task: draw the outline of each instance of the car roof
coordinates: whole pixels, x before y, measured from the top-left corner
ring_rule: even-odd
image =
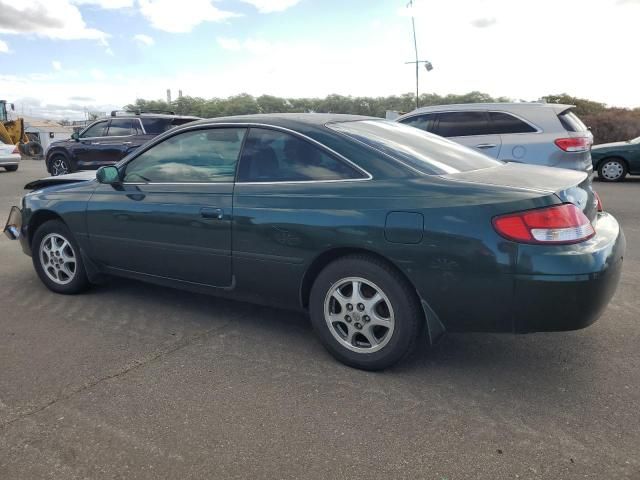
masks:
[[[190,124],[191,126],[201,124],[232,123],[261,124],[292,128],[304,126],[313,127],[318,127],[330,123],[366,120],[383,120],[382,118],[356,115],[324,113],[273,113],[271,114],[257,114],[230,116],[199,120]]]
[[[575,107],[574,105],[536,102],[496,102],[494,103],[474,103],[437,105],[421,107],[410,112],[405,115],[411,115],[424,112],[450,111],[465,110],[481,110],[492,109],[508,111],[519,111],[533,109],[551,109],[558,113]]]

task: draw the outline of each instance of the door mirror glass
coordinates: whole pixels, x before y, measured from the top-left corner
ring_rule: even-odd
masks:
[[[120,183],[120,177],[119,170],[114,166],[105,166],[98,169],[96,173],[96,177],[99,183],[106,184],[115,184]]]
[[[79,139],[79,133],[77,132],[73,132],[71,135],[71,139],[78,141]]]

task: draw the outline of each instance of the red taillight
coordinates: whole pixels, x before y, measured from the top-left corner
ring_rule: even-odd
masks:
[[[594,193],[593,191],[596,200],[596,204],[597,212],[602,212],[604,211],[603,206],[603,204],[600,197],[599,197],[598,193],[594,191]]]
[[[18,147],[17,144],[12,152],[12,154],[19,154],[20,152]]]
[[[580,152],[587,151],[591,148],[592,140],[588,137],[571,137],[569,138],[562,138],[556,139],[554,143],[562,150],[568,152]]]
[[[568,244],[580,242],[591,238],[595,232],[589,220],[579,208],[572,204],[559,205],[494,217],[493,223],[494,227],[499,234],[506,238],[517,242],[541,244]]]

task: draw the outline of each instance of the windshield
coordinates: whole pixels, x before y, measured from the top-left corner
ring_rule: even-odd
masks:
[[[327,124],[328,128],[346,135],[405,163],[422,173],[434,175],[450,174],[493,167],[503,163],[471,149],[419,129],[398,123],[381,120],[364,120],[358,121]]]

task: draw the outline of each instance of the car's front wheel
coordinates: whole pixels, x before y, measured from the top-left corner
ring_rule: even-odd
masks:
[[[9,166],[5,166],[6,171],[10,172],[14,172],[18,170],[18,165],[11,165]]]
[[[71,170],[68,159],[62,155],[56,155],[51,159],[50,164],[50,169],[52,176],[64,175],[72,172]]]
[[[57,293],[68,294],[78,293],[87,288],[89,284],[80,253],[80,249],[68,228],[64,223],[58,220],[51,220],[42,224],[35,232],[32,244],[32,258],[36,272],[43,283],[51,290]]]
[[[614,158],[610,158],[602,161],[598,169],[598,174],[600,179],[604,181],[613,182],[617,182],[622,181],[625,177],[627,173],[627,167],[624,161],[620,159]]]
[[[365,255],[355,255],[342,258],[328,265],[319,275],[312,288],[309,306],[312,323],[323,344],[335,358],[350,366],[367,370],[379,370],[390,367],[412,351],[419,335],[423,317],[419,302],[414,290],[402,275],[383,261]]]

